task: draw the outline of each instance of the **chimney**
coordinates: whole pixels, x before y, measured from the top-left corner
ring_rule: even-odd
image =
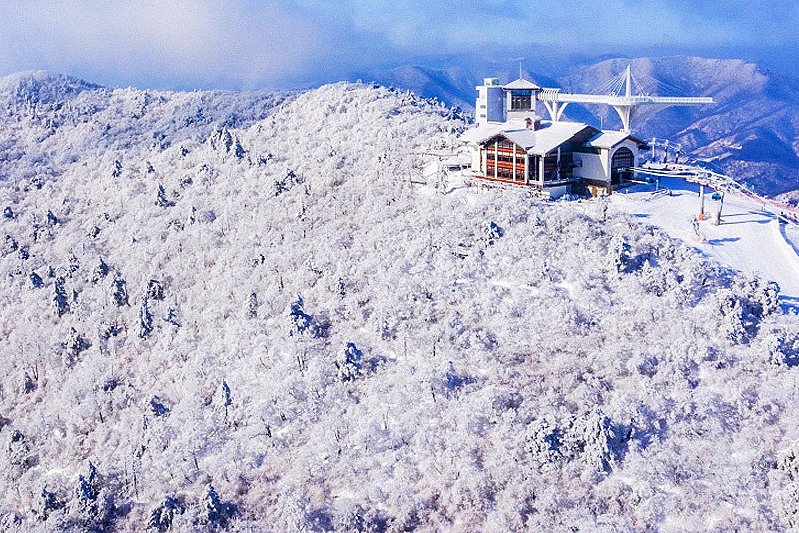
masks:
[[[525,124],[527,129],[532,129],[535,131],[539,130],[541,126],[541,121],[540,117],[536,116],[535,120],[529,117],[525,118]]]

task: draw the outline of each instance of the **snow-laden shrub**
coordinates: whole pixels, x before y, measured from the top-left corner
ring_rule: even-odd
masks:
[[[617,233],[611,239],[608,248],[608,259],[612,270],[619,273],[625,273],[629,271],[632,263],[633,255],[633,250],[623,234]]]

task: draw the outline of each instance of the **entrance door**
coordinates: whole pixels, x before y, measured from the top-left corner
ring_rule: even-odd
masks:
[[[632,169],[635,163],[635,158],[633,153],[628,147],[620,147],[613,155],[611,159],[611,184],[620,184],[623,180],[632,179],[633,173]]]

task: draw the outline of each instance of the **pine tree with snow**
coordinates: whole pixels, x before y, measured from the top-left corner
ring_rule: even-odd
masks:
[[[720,331],[725,338],[735,344],[739,344],[743,342],[747,339],[747,334],[743,307],[739,298],[729,289],[722,289],[717,292],[715,296],[718,312],[721,318]]]
[[[118,273],[114,279],[112,283],[112,297],[115,304],[119,307],[128,305],[128,295],[126,287],[126,281]]]
[[[91,278],[92,283],[97,283],[101,280],[106,277],[109,272],[109,268],[101,256],[98,260],[98,262],[92,271]]]
[[[225,422],[228,419],[229,409],[232,404],[232,397],[230,388],[226,381],[223,380],[221,387],[221,394],[222,402],[224,410]]]
[[[63,345],[65,350],[67,360],[70,362],[74,362],[80,355],[84,351],[91,347],[91,343],[78,333],[76,329],[73,326],[70,330],[69,336]]]
[[[527,450],[532,456],[540,468],[548,468],[558,463],[564,459],[564,437],[563,430],[549,417],[545,416],[534,420],[528,427],[526,443]]]
[[[58,511],[64,508],[65,503],[59,499],[56,492],[50,491],[44,486],[39,494],[39,496],[35,512],[40,520],[47,521],[48,519],[54,511]]]
[[[355,380],[362,375],[361,359],[363,354],[354,343],[348,342],[340,352],[335,365],[338,372],[339,379],[344,382]]]
[[[3,246],[0,252],[0,256],[4,256],[9,255],[18,250],[18,243],[16,239],[11,235],[6,234]]]
[[[598,410],[594,410],[576,424],[575,431],[582,444],[581,460],[599,471],[609,472],[616,464],[614,451],[611,447],[617,438],[613,429],[610,419]]]
[[[138,328],[137,332],[140,339],[146,339],[152,332],[154,327],[153,324],[153,318],[149,309],[148,300],[147,298],[143,298],[140,305],[138,313]]]
[[[102,482],[98,473],[93,464],[89,462],[87,475],[80,474],[69,506],[73,519],[78,526],[89,531],[103,531],[109,529],[113,515],[113,506],[110,498],[101,486]]]
[[[200,524],[220,527],[224,528],[227,524],[233,512],[232,506],[222,501],[214,486],[209,483],[206,487],[205,495],[202,500],[200,506]]]
[[[56,316],[60,317],[69,312],[70,308],[65,287],[65,283],[64,278],[57,278],[53,285],[52,308]]]
[[[148,282],[146,293],[146,298],[154,300],[164,300],[164,289],[163,284],[159,281],[151,278]]]
[[[157,192],[155,204],[156,206],[164,208],[171,207],[176,203],[168,199],[164,186],[160,183],[157,188]]]
[[[498,239],[504,236],[505,230],[501,227],[494,221],[491,221],[484,225],[482,232],[482,240],[488,245],[492,245],[496,243]]]
[[[13,429],[8,435],[6,442],[5,453],[9,464],[19,468],[25,469],[32,466],[33,460],[31,453],[31,448],[27,438],[18,429]]]
[[[156,530],[161,533],[171,530],[176,515],[184,514],[186,508],[174,494],[168,494],[160,504],[150,511],[148,523],[148,527]]]
[[[28,279],[29,281],[29,286],[32,288],[38,288],[43,287],[44,283],[41,277],[37,273],[32,271],[29,275]]]
[[[311,326],[314,318],[310,315],[305,313],[304,306],[304,301],[302,296],[298,295],[296,300],[292,302],[289,309],[290,329],[290,334],[298,333],[299,334],[305,333]]]

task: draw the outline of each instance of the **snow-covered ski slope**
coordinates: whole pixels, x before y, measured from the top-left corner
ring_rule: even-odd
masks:
[[[799,257],[794,243],[799,242],[799,234],[793,226],[783,224],[760,204],[747,197],[727,194],[724,200],[721,225],[714,225],[714,219],[719,204],[707,193],[704,212],[711,217],[699,224],[699,237],[695,233],[692,220],[699,213],[700,205],[698,186],[679,178],[662,178],[661,185],[672,192],[668,194],[653,194],[654,186],[637,186],[611,196],[610,212],[626,213],[633,219],[660,227],[673,236],[692,244],[704,254],[728,266],[751,275],[758,275],[779,283],[784,301],[791,302],[799,300]]]

